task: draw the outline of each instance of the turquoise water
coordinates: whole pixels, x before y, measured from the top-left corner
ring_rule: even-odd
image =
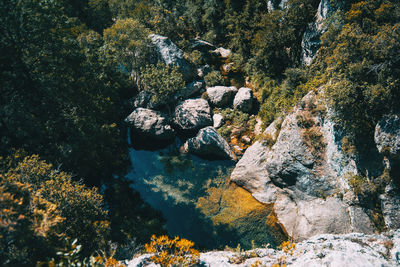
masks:
[[[200,247],[211,249],[224,247],[225,245],[234,246],[238,244],[239,237],[233,230],[223,226],[215,227],[209,219],[204,217],[195,206],[198,198],[206,195],[207,188],[214,186],[218,186],[218,183],[222,183],[230,174],[234,166],[234,162],[230,161],[211,161],[199,158],[191,155],[185,156],[181,156],[174,145],[165,149],[156,151],[130,150],[130,157],[132,164],[132,170],[127,176],[128,179],[133,181],[132,187],[141,193],[142,198],[154,208],[161,211],[167,222],[166,228],[171,236],[178,236],[192,240]]]

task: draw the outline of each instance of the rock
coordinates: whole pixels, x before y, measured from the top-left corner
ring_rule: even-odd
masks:
[[[211,67],[210,66],[206,64],[207,65],[202,66],[197,69],[197,75],[201,78],[203,78],[212,71]]]
[[[394,114],[383,117],[376,126],[375,131],[374,138],[379,152],[386,154],[390,157],[400,157],[400,115]]]
[[[198,133],[196,137],[191,138],[185,142],[184,146],[184,151],[195,154],[201,157],[207,158],[226,159],[236,160],[235,156],[231,150],[228,143],[221,137],[213,127],[208,127],[201,129]]]
[[[224,73],[228,74],[232,69],[232,68],[234,65],[234,63],[232,62],[230,63],[224,64],[222,67]]]
[[[242,136],[241,141],[246,144],[250,144],[251,142],[250,136],[249,138],[247,135],[243,135],[245,136]]]
[[[168,37],[161,36],[156,34],[150,34],[149,37],[154,45],[157,52],[160,60],[162,60],[165,64],[169,65],[178,66],[180,71],[182,74],[185,81],[191,81],[195,76],[194,70],[188,61],[184,58],[184,54],[182,50],[177,47]]]
[[[240,88],[234,99],[233,106],[234,108],[247,113],[251,111],[253,106],[253,93],[251,89],[249,88],[243,87],[241,88]]]
[[[273,12],[274,10],[283,9],[286,7],[288,0],[268,0],[267,7],[269,12]]]
[[[216,55],[223,58],[228,58],[230,56],[231,52],[231,50],[229,49],[227,49],[220,47],[216,49],[212,52]]]
[[[211,109],[207,101],[203,99],[199,98],[200,99],[190,99],[186,100],[178,105],[175,109],[174,116],[174,124],[178,126],[180,130],[193,132],[198,130],[204,127],[212,125]]]
[[[283,261],[287,266],[302,267],[313,267],[326,266],[349,267],[355,266],[370,267],[380,266],[385,267],[399,266],[400,262],[399,258],[400,246],[400,230],[387,232],[383,234],[374,234],[368,235],[356,233],[337,235],[330,234],[318,235],[297,244],[292,253],[270,248],[257,248],[252,250],[240,252],[224,251],[213,251],[200,253],[200,261],[199,266],[213,267],[214,266],[238,266],[242,267],[247,266],[273,266]],[[128,267],[141,266],[157,266],[155,265],[145,265],[146,260],[148,261],[151,255],[145,254],[136,257],[128,263]],[[239,259],[235,263],[234,259]]]
[[[190,83],[186,86],[186,89],[181,92],[178,97],[179,98],[185,98],[192,97],[192,96],[200,94],[200,92],[203,90],[201,89],[205,89],[205,81],[203,80],[199,80],[201,81],[194,81]]]
[[[304,33],[301,44],[302,50],[302,62],[306,65],[310,65],[320,47],[321,43],[320,39],[323,33],[325,33],[327,29],[327,24],[326,26],[324,22],[339,8],[347,1],[345,0],[335,0],[337,1],[329,0],[321,0],[318,7],[315,17],[314,21],[309,24]]]
[[[141,108],[137,108],[124,120],[129,124],[132,131],[132,143],[135,144],[136,138],[142,141],[148,141],[155,142],[160,141],[164,143],[171,141],[175,138],[175,133],[174,129],[170,126],[167,118],[160,112],[154,111],[149,109]],[[148,145],[151,147],[151,144]]]
[[[152,94],[145,90],[141,90],[133,99],[132,106],[135,108],[139,108],[156,109],[160,107],[160,104],[158,104],[153,101],[152,100]]]
[[[353,231],[361,231],[365,233],[370,233],[375,231],[370,219],[362,209],[352,207],[358,204],[349,199],[347,200],[329,196],[334,196],[339,192],[347,192],[350,188],[346,175],[358,173],[356,162],[341,150],[341,141],[344,135],[333,120],[330,111],[325,115],[313,113],[313,106],[323,105],[312,91],[286,116],[282,123],[277,121],[266,129],[263,136],[270,140],[261,140],[256,142],[248,148],[236,166],[231,175],[231,180],[241,186],[245,187],[257,200],[266,204],[273,204],[279,222],[289,235],[298,240],[303,240],[316,234],[327,233],[345,233]],[[313,138],[314,145],[310,144],[309,138]],[[311,125],[304,126],[304,121]],[[336,220],[331,218],[341,218]]]
[[[234,97],[238,90],[237,88],[233,86],[229,87],[223,86],[214,86],[216,87],[211,87],[207,88],[207,92],[210,102],[213,106],[220,107],[227,107],[232,105],[232,102]]]
[[[394,183],[390,183],[390,184],[386,186],[384,194],[380,195],[380,199],[382,214],[384,218],[385,224],[389,229],[400,229],[400,195],[398,192],[400,191]]]
[[[201,52],[202,54],[206,56],[210,54],[210,52],[216,49],[216,46],[206,41],[198,39],[193,39],[189,41],[191,50],[197,50]]]
[[[222,115],[220,114],[214,114],[213,117],[213,127],[217,129],[218,128],[219,128],[223,125],[224,119]]]

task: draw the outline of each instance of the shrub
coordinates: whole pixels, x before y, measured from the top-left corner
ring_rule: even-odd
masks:
[[[213,86],[222,85],[226,85],[226,81],[222,75],[219,71],[211,71],[211,72],[207,74],[204,78],[207,86],[211,87]]]
[[[169,239],[169,237],[164,235],[157,237],[153,235],[149,244],[145,244],[145,249],[147,253],[153,253],[150,259],[155,263],[159,264],[163,267],[173,266],[174,265],[191,266],[196,264],[199,260],[199,251],[193,249],[194,243],[186,239],[180,239],[178,236],[173,239]]]
[[[184,88],[185,84],[182,74],[179,71],[178,67],[166,65],[160,62],[156,65],[149,65],[141,69],[141,78],[144,85],[144,89],[152,93],[152,102],[160,104],[166,104],[174,100],[174,96],[181,90]]]
[[[3,211],[13,211],[9,213],[1,212],[5,215],[1,219],[1,234],[7,241],[0,246],[8,248],[2,258],[10,259],[19,254],[14,251],[22,251],[26,256],[16,260],[29,260],[34,261],[48,257],[54,256],[55,249],[64,247],[59,237],[73,239],[77,238],[83,246],[82,255],[89,255],[104,245],[109,229],[109,223],[107,219],[107,213],[103,208],[103,200],[96,188],[90,189],[72,180],[72,176],[68,174],[54,169],[52,165],[41,160],[36,154],[25,158],[14,167],[2,171],[0,185],[2,192],[1,202]],[[35,248],[41,248],[41,253],[35,252]],[[9,244],[15,244],[15,249],[11,248]],[[23,248],[28,245],[30,249]]]

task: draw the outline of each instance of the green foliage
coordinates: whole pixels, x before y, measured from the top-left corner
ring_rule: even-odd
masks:
[[[185,83],[182,75],[179,71],[178,67],[166,65],[160,62],[156,65],[149,65],[141,69],[141,78],[144,85],[144,89],[152,93],[152,100],[155,103],[165,104],[169,103],[174,100],[174,96],[185,87]]]
[[[1,257],[3,262],[18,264],[27,261],[34,263],[39,260],[43,260],[47,257],[54,257],[56,248],[63,248],[62,238],[77,238],[84,246],[82,253],[87,255],[104,246],[110,224],[107,220],[107,213],[103,208],[103,200],[96,188],[90,189],[72,180],[71,175],[54,169],[52,165],[40,160],[38,156],[34,156],[26,157],[13,168],[1,170],[1,217],[0,231],[2,236],[0,245],[2,253]],[[38,248],[42,252],[35,252]]]
[[[153,57],[153,53],[150,39],[147,37],[151,32],[138,21],[130,18],[126,19],[118,19],[111,27],[104,30],[104,52],[106,57],[111,63],[129,73],[138,73],[141,67],[148,64],[149,60]]]
[[[215,86],[222,85],[222,86],[227,84],[227,82],[219,71],[211,71],[211,72],[207,74],[204,78],[205,81],[207,86],[211,87]]]

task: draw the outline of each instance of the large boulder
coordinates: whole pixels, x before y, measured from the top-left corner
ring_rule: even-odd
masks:
[[[234,99],[233,104],[233,106],[234,108],[247,113],[251,111],[253,107],[253,101],[254,101],[253,97],[253,93],[251,89],[249,88],[243,87],[241,88],[240,88]]]
[[[220,107],[228,107],[232,105],[232,101],[238,90],[237,88],[233,86],[229,87],[225,86],[214,86],[216,87],[211,87],[207,88],[207,94],[210,102],[213,106]]]
[[[185,81],[191,81],[195,77],[195,73],[194,69],[188,61],[184,57],[184,52],[180,49],[167,37],[155,34],[148,35],[149,36],[158,54],[159,59],[163,61],[165,64],[169,65],[178,66],[180,71],[182,74]]]
[[[315,107],[324,105],[314,92],[310,92],[281,123],[275,123],[269,127],[263,135],[264,139],[256,142],[248,148],[231,175],[231,180],[247,189],[258,200],[266,204],[273,204],[275,213],[279,222],[289,235],[297,240],[303,240],[317,234],[330,233],[343,233],[354,231],[372,233],[374,228],[370,218],[364,210],[357,205],[357,200],[351,190],[346,177],[358,174],[357,165],[351,156],[344,153],[341,148],[341,142],[344,134],[334,122],[331,116],[331,111],[325,112],[316,112]]]
[[[144,90],[141,90],[132,100],[132,104],[133,108],[139,108],[156,109],[160,107],[160,104],[157,103],[152,100],[153,94],[148,91]]]
[[[236,160],[235,156],[231,150],[229,144],[225,141],[223,137],[219,135],[213,127],[209,126],[200,130],[196,137],[191,138],[187,140],[183,146],[183,151],[186,152],[192,153],[204,158],[215,159],[227,159]]]
[[[175,138],[175,132],[169,123],[169,121],[161,112],[155,111],[149,109],[141,108],[136,108],[125,120],[130,126],[132,133],[131,137],[133,145],[142,143],[143,147],[152,147],[152,143],[156,146],[166,144],[171,141]],[[145,143],[150,142],[149,145]]]
[[[194,132],[204,127],[212,125],[211,109],[207,101],[203,99],[199,98],[200,99],[190,99],[186,100],[181,103],[175,108],[174,117],[173,121],[176,126],[181,130],[190,132]]]

